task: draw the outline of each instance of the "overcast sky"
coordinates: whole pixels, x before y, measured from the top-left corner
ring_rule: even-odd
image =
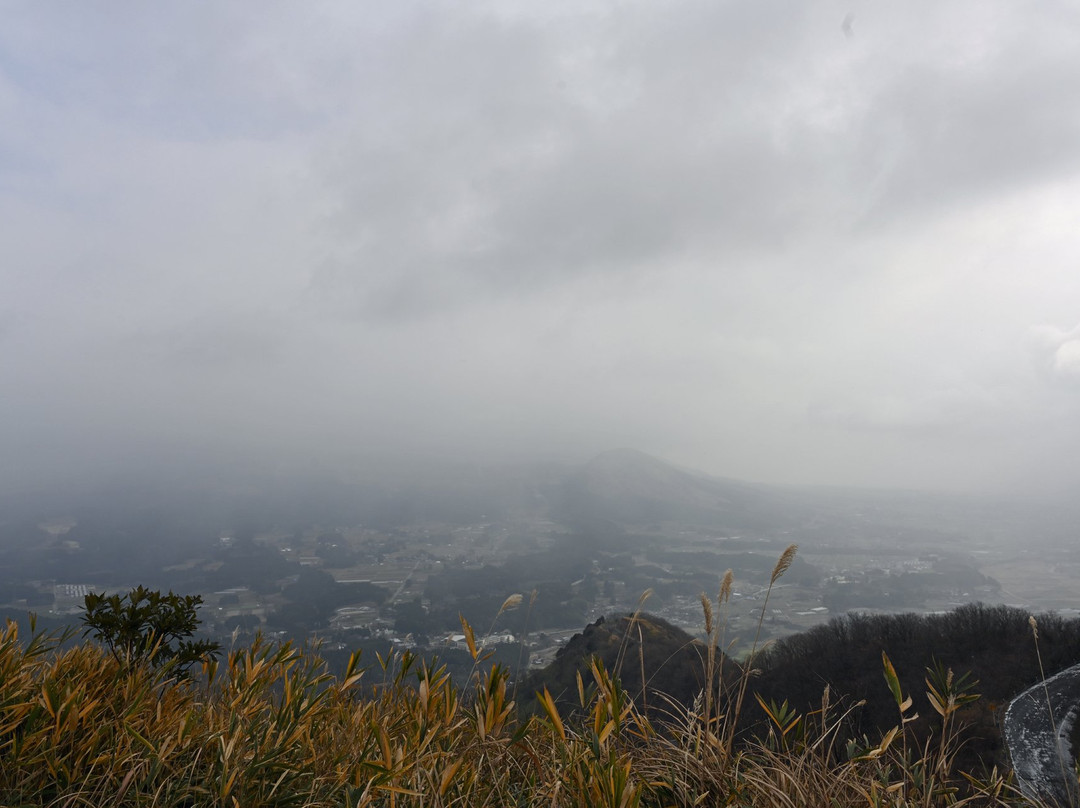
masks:
[[[625,445],[708,472],[753,480],[971,490],[1071,491],[1080,472],[1080,9],[1072,2],[557,2],[49,3],[3,2],[0,66],[0,479],[8,484],[227,460],[274,468],[347,467],[375,456],[583,459]]]

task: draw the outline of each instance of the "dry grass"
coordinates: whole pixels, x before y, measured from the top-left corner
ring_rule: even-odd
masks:
[[[504,668],[485,666],[470,629],[466,631],[477,663],[472,680],[458,689],[444,671],[406,654],[362,670],[356,657],[342,677],[331,677],[314,649],[255,641],[186,683],[144,666],[124,669],[106,652],[88,643],[65,651],[43,636],[21,643],[13,623],[0,633],[0,805],[11,806],[545,806],[909,806],[1025,804],[996,772],[983,782],[951,769],[955,748],[949,694],[943,691],[942,742],[917,752],[905,748],[904,695],[897,728],[873,743],[843,749],[838,739],[845,715],[836,715],[826,692],[820,710],[800,716],[785,704],[759,702],[771,725],[755,739],[736,738],[734,705],[741,704],[752,665],[732,693],[724,693],[716,653],[708,654],[705,692],[694,710],[671,705],[669,724],[654,726],[613,675],[597,661],[579,682],[580,717],[564,720],[550,695],[541,693],[541,715],[519,721]],[[711,646],[720,638],[731,577],[726,575],[716,604],[703,604]],[[774,584],[795,555],[789,547],[772,578]]]

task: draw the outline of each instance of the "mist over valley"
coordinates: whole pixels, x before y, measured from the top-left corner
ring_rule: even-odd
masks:
[[[516,643],[528,633],[531,663],[542,665],[566,637],[602,615],[645,609],[696,635],[703,630],[700,594],[715,597],[726,569],[735,572],[735,584],[727,617],[733,649],[751,641],[770,573],[784,548],[797,543],[800,552],[771,598],[764,626],[766,639],[800,631],[847,612],[940,612],[979,601],[1076,615],[1080,600],[1070,582],[1074,562],[1068,510],[1024,508],[998,499],[919,493],[767,485],[711,476],[676,467],[633,449],[608,450],[582,464],[448,465],[360,484],[330,477],[255,477],[183,489],[150,483],[115,495],[105,488],[58,509],[11,508],[0,528],[2,606],[12,618],[30,609],[61,622],[79,613],[86,591],[125,591],[137,584],[203,595],[205,631],[220,638],[263,631],[301,639],[311,633],[344,645],[370,639],[412,647],[452,645],[462,616],[475,626],[496,625]],[[514,593],[524,595],[527,606],[499,615],[501,604]]]

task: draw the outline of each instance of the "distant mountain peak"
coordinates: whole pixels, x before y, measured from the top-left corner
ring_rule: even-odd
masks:
[[[636,449],[618,448],[603,452],[582,466],[572,483],[571,499],[579,515],[606,520],[619,524],[677,522],[704,524],[735,529],[776,524],[787,521],[781,512],[786,509],[775,491],[770,493],[765,487],[735,480],[723,479],[683,469]]]

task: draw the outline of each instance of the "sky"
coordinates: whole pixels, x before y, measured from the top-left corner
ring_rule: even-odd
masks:
[[[605,449],[629,446],[708,473],[759,481],[1069,496],[1080,469],[1080,16],[1075,3],[810,1],[543,2],[47,3],[7,0],[0,40],[0,486],[38,485],[211,467],[347,470],[392,459],[583,460]]]

